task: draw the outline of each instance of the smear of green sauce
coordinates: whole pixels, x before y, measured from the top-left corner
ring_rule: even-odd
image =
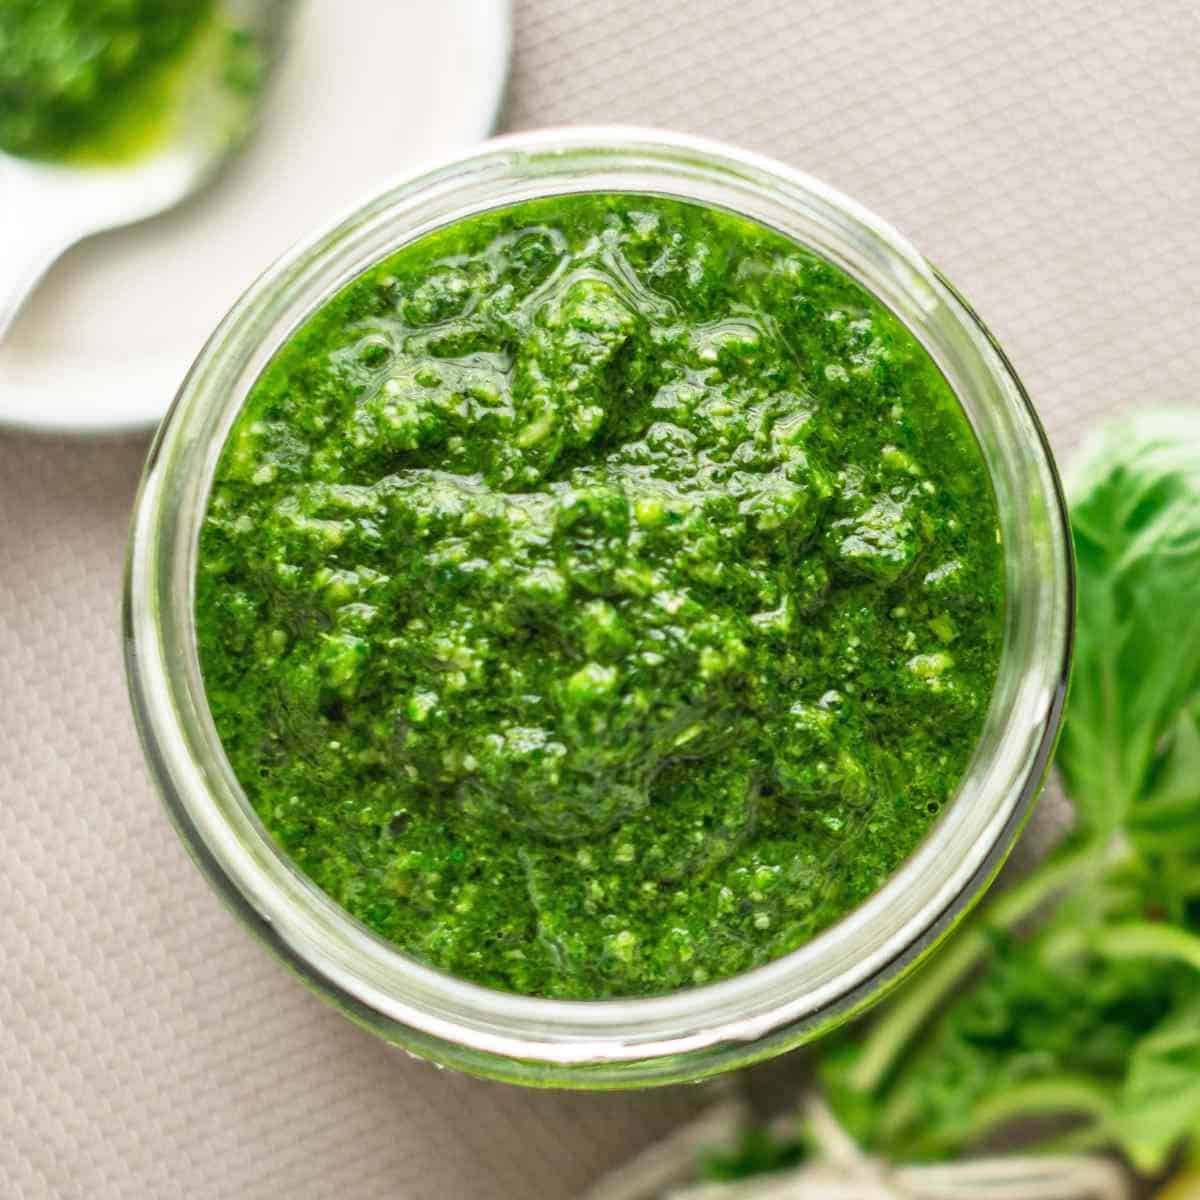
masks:
[[[17,156],[82,164],[111,164],[132,161],[158,148],[169,138],[178,95],[187,81],[192,57],[221,55],[227,85],[241,88],[252,74],[251,86],[258,87],[258,50],[245,45],[247,35],[226,25],[212,0],[0,0],[0,150]]]
[[[956,398],[912,334],[849,277],[781,235],[725,212],[652,196],[588,194],[550,198],[476,216],[421,239],[370,270],[318,310],[285,345],[257,382],[222,454],[201,539],[197,588],[198,640],[209,702],[229,759],[263,822],[296,863],[350,913],[419,959],[485,985],[543,996],[587,998],[658,993],[732,976],[795,949],[874,892],[908,855],[955,792],[978,736],[998,665],[1003,603],[999,533],[989,478]]]

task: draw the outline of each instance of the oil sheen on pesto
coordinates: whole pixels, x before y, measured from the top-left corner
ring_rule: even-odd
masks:
[[[419,240],[368,271],[317,311],[283,347],[255,385],[222,453],[201,538],[196,619],[208,699],[230,761],[263,822],[303,871],[350,913],[418,959],[473,981],[526,994],[578,998],[652,994],[729,977],[797,948],[875,891],[913,849],[955,791],[978,737],[998,663],[1003,597],[998,526],[989,479],[960,407],[938,370],[905,327],[842,271],[775,232],[725,212],[652,196],[589,194],[540,200],[470,218]]]

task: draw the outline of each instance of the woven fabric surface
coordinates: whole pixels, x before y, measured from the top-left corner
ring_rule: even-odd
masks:
[[[129,510],[147,443],[144,438],[78,442],[0,433],[0,1196],[10,1197],[198,1197],[427,1200],[446,1197],[563,1199],[695,1109],[695,1090],[595,1096],[527,1092],[443,1073],[385,1048],[313,998],[254,943],[209,891],[180,848],[147,781],[127,708],[117,634],[120,573]],[[518,0],[508,127],[613,121],[671,126],[744,144],[809,170],[862,201],[904,230],[976,304],[1021,373],[1063,458],[1103,415],[1142,404],[1197,404],[1200,214],[1200,9],[1185,0],[889,0]]]

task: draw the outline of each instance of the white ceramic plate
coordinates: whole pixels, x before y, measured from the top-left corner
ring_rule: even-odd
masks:
[[[246,149],[212,186],[171,213],[134,227],[94,238],[70,250],[47,275],[0,345],[0,424],[59,431],[102,432],[149,427],[158,421],[207,336],[241,291],[288,246],[411,165],[484,139],[495,125],[506,82],[510,45],[510,0],[304,0],[294,17],[285,54],[276,68],[255,135]]]

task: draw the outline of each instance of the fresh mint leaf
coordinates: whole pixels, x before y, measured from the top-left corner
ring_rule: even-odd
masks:
[[[1121,829],[1132,804],[1145,790],[1160,744],[1183,709],[1200,691],[1200,412],[1145,412],[1106,427],[1081,451],[1068,486],[1077,559],[1078,619],[1072,690],[1058,760],[1083,829],[1103,839]]]
[[[1200,699],[1180,715],[1160,746],[1151,768],[1144,797],[1140,799],[1130,815],[1129,832],[1141,847],[1151,851],[1181,853],[1187,851],[1200,851]]]

